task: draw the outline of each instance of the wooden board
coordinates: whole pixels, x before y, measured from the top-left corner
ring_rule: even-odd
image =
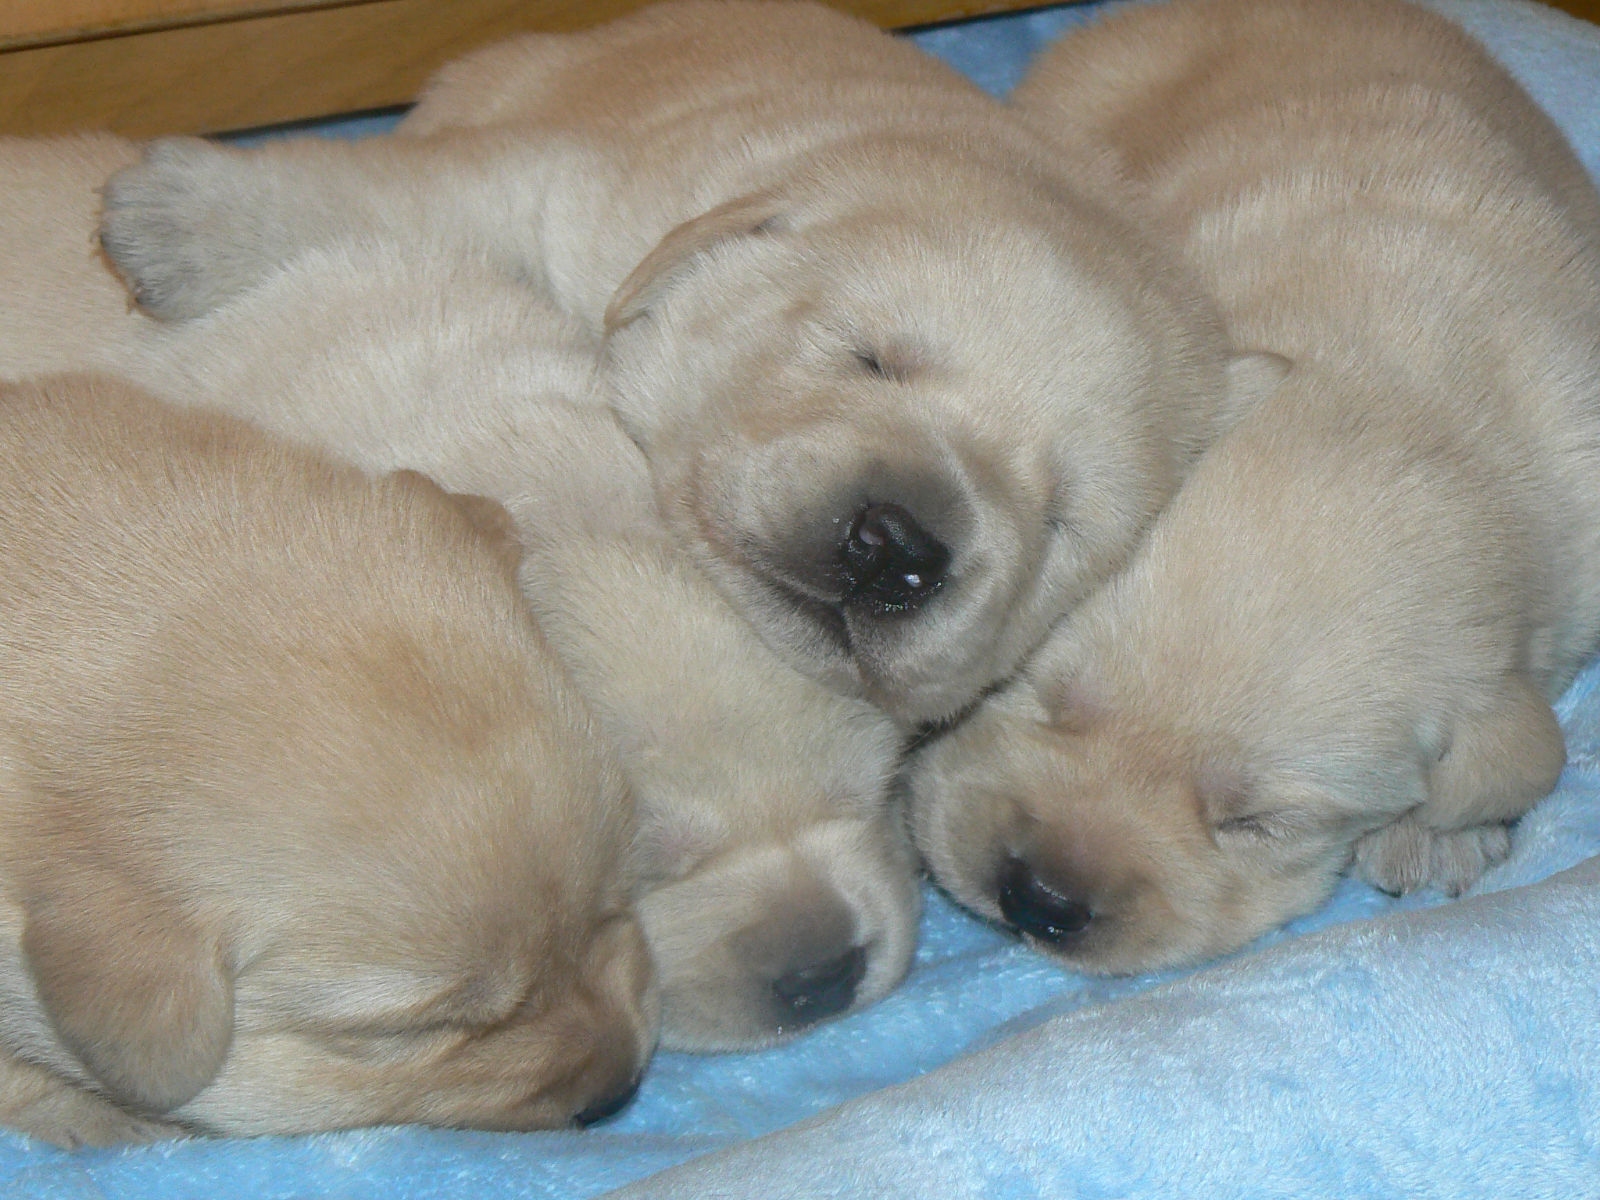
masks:
[[[220,3],[216,0],[68,0],[20,0],[0,7],[0,133],[35,134],[101,127],[134,136],[230,130],[405,103],[438,65],[483,42],[530,29],[561,30],[599,22],[641,6],[646,0],[360,0],[354,3]],[[1029,0],[840,0],[839,5],[891,28],[1027,7]]]
[[[646,0],[0,0],[0,133],[39,134],[86,128],[105,128],[138,137],[174,132],[217,132],[403,104],[438,65],[483,42],[530,29],[569,29],[605,20],[640,6]],[[887,27],[902,27],[1029,7],[1031,0],[829,0]],[[1600,24],[1600,0],[1560,0],[1566,10]]]

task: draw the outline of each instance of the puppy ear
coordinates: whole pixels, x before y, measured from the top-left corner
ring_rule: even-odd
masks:
[[[1101,692],[1087,675],[1074,673],[1052,679],[1039,688],[1039,698],[1047,713],[1051,726],[1061,732],[1077,735],[1086,733],[1108,713]]]
[[[635,268],[614,294],[604,316],[604,327],[607,334],[630,323],[651,307],[679,273],[694,257],[724,242],[762,232],[787,206],[776,194],[760,192],[727,202],[678,226],[667,234]]]
[[[75,864],[51,880],[50,890],[25,900],[22,945],[41,1003],[63,1043],[116,1100],[150,1111],[167,1113],[193,1098],[214,1078],[228,1053],[233,1031],[233,984],[216,939],[207,936],[177,906],[147,892],[101,866]]]
[[[1235,354],[1225,366],[1225,396],[1216,431],[1219,436],[1276,391],[1293,367],[1291,360],[1279,354],[1262,351]]]
[[[1237,821],[1249,809],[1254,791],[1253,779],[1236,761],[1223,757],[1207,757],[1196,765],[1194,783],[1195,791],[1204,814],[1213,825]]]
[[[438,494],[464,516],[472,527],[486,539],[513,579],[517,577],[525,551],[513,517],[501,503],[483,495],[447,491],[426,475],[411,469],[400,469],[390,476],[403,486],[417,488]]]

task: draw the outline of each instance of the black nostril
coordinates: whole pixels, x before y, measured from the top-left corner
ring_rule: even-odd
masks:
[[[1000,874],[998,899],[1002,914],[1007,922],[1021,933],[1055,944],[1062,944],[1081,934],[1091,923],[1094,916],[1090,906],[1082,900],[1065,895],[1043,882],[1028,865],[1018,858],[1011,857]]]
[[[862,947],[854,947],[840,956],[788,972],[773,981],[771,990],[785,1016],[784,1024],[805,1026],[848,1010],[854,1002],[857,988],[865,973],[867,955]]]
[[[942,585],[949,564],[950,552],[944,544],[922,527],[908,511],[896,504],[884,503],[865,506],[851,525],[842,548],[844,570],[849,590],[847,600],[864,600],[886,610],[897,611],[918,605]]]
[[[618,1113],[632,1101],[639,1090],[642,1076],[636,1076],[628,1085],[616,1094],[602,1099],[576,1115],[574,1121],[580,1127],[587,1127],[600,1122]]]

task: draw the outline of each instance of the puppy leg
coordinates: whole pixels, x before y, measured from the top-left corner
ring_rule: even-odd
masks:
[[[1509,852],[1510,842],[1504,823],[1521,815],[1553,788],[1565,763],[1564,738],[1550,706],[1524,675],[1510,676],[1495,705],[1458,721],[1448,747],[1428,775],[1429,798],[1423,805],[1396,821],[1365,836],[1355,848],[1354,874],[1383,889],[1396,894],[1432,884],[1455,896]]]
[[[520,228],[519,221],[537,225],[542,193],[533,174],[524,188],[493,212],[491,183],[478,177],[484,167],[472,134],[454,134],[450,140],[384,137],[347,141],[302,136],[243,150],[196,138],[167,138],[150,143],[141,160],[114,174],[105,186],[100,241],[141,307],[157,318],[179,321],[200,316],[256,284],[301,250],[332,245],[350,236],[372,231],[403,242],[493,248],[502,228]]]
[[[184,1136],[186,1130],[175,1124],[136,1115],[35,1065],[0,1052],[0,1124],[67,1149],[159,1140]]]

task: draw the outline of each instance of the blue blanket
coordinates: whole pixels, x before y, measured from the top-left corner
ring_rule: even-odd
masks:
[[[905,986],[883,1003],[775,1052],[721,1057],[658,1056],[636,1103],[615,1121],[586,1133],[494,1134],[388,1128],[293,1139],[202,1141],[70,1154],[0,1133],[0,1196],[38,1200],[209,1200],[330,1196],[348,1200],[599,1196],[712,1197],[1206,1197],[1600,1197],[1600,663],[1581,676],[1559,708],[1569,739],[1569,766],[1557,791],[1519,824],[1512,856],[1459,903],[1422,893],[1396,902],[1348,880],[1323,910],[1237,956],[1195,973],[1104,981],[1067,973],[930,892],[917,963]],[[1434,0],[1496,51],[1562,125],[1592,172],[1600,177],[1600,30],[1521,0]],[[1093,7],[1054,10],[919,33],[916,39],[998,93],[1009,88],[1036,47],[1094,15]]]

